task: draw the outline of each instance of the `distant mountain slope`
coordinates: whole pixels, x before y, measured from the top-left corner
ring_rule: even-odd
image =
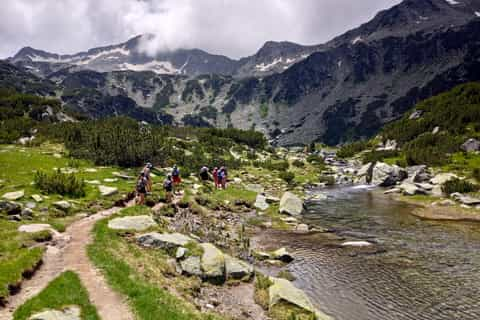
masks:
[[[208,125],[221,127],[256,128],[270,137],[272,142],[283,145],[304,144],[313,141],[322,141],[331,144],[373,135],[386,123],[399,118],[417,102],[465,82],[480,80],[480,0],[406,0],[398,5],[379,13],[369,22],[334,39],[324,45],[303,46],[288,42],[268,42],[254,55],[237,61],[196,50],[179,50],[155,57],[138,56],[135,51],[141,38],[135,38],[124,44],[96,49],[72,56],[58,56],[25,48],[9,61],[43,76],[58,86],[58,94],[69,107],[85,113],[93,117],[128,113],[129,108],[154,114],[151,121],[160,121],[157,116],[167,116],[176,124]],[[114,71],[117,67],[126,63],[136,66]],[[162,63],[162,67],[150,67],[153,62]],[[165,66],[167,61],[175,68],[169,71]]]

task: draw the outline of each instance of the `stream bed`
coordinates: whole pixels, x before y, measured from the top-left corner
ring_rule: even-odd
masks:
[[[295,284],[307,293],[317,308],[339,320],[411,319],[440,320],[480,320],[480,223],[444,222],[422,220],[410,214],[415,206],[393,200],[378,190],[354,187],[320,190],[329,197],[322,201],[308,204],[303,219],[309,225],[333,229],[335,233],[319,233],[299,234],[271,231],[263,235],[260,241],[277,247],[286,246],[296,259],[287,268],[296,277]],[[361,250],[339,247],[340,242],[349,240],[367,240],[375,243],[375,250]],[[337,235],[344,239],[335,239]]]

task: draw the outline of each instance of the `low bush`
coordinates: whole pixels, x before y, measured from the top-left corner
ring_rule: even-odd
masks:
[[[298,160],[294,160],[292,163],[292,165],[298,168],[302,168],[305,167],[305,163],[303,161],[296,159]]]
[[[289,165],[288,161],[283,160],[279,161],[274,161],[269,160],[265,161],[255,161],[251,164],[256,167],[259,167],[264,168],[270,170],[284,171],[289,169]]]
[[[399,152],[395,150],[386,150],[376,151],[377,150],[366,153],[362,158],[363,165],[372,162],[383,162],[384,159],[389,158],[397,157],[399,156]]]
[[[292,184],[295,178],[295,174],[293,172],[289,171],[284,171],[279,174],[279,176],[280,178],[289,184]]]
[[[475,192],[479,190],[480,190],[480,186],[469,182],[468,181],[455,178],[444,183],[441,188],[444,193],[448,195],[454,193],[458,192],[459,193],[464,193]]]
[[[367,149],[369,145],[368,141],[359,141],[347,144],[346,144],[341,147],[337,153],[338,158],[347,158],[351,157],[360,152]]]
[[[86,186],[85,182],[81,179],[77,178],[74,174],[67,174],[63,173],[59,170],[58,170],[50,174],[41,171],[37,171],[34,177],[34,181],[37,187],[43,192],[49,194],[54,194],[67,195],[73,197],[82,197],[86,194],[85,190]]]

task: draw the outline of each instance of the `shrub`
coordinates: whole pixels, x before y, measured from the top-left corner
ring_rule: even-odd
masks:
[[[366,153],[362,158],[363,165],[372,162],[382,162],[386,158],[398,157],[399,156],[399,152],[395,150],[386,150],[376,151],[377,150]]]
[[[34,181],[38,188],[42,191],[48,194],[53,194],[68,195],[74,197],[81,197],[85,196],[85,183],[82,179],[78,179],[74,174],[65,174],[58,170],[50,174],[41,171],[37,171],[34,177]]]
[[[478,181],[480,181],[480,168],[474,168],[472,171],[472,177]]]
[[[347,158],[351,157],[360,152],[368,148],[370,146],[369,145],[368,141],[359,141],[347,144],[346,144],[341,147],[337,153],[338,158]]]
[[[281,161],[274,161],[269,160],[265,161],[255,161],[253,162],[253,166],[257,167],[261,167],[270,170],[284,171],[289,169],[289,165],[288,161],[283,160]]]
[[[289,184],[292,184],[295,178],[295,174],[293,172],[289,171],[284,171],[279,174],[279,176],[280,178]]]
[[[442,188],[443,193],[447,194],[447,195],[458,192],[459,193],[464,193],[475,192],[479,190],[480,190],[480,186],[469,182],[468,181],[455,178],[444,183],[441,188]]]
[[[298,168],[302,168],[306,166],[305,165],[303,161],[296,159],[298,160],[294,160],[292,163],[292,165]]]

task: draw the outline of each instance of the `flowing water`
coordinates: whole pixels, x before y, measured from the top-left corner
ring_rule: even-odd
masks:
[[[437,222],[421,220],[409,214],[413,206],[390,199],[379,191],[357,188],[327,189],[328,200],[309,204],[303,220],[310,225],[331,228],[345,240],[366,240],[377,243],[372,249],[365,250],[342,248],[337,245],[344,240],[337,239],[331,234],[307,234],[303,235],[274,232],[264,237],[265,242],[286,246],[295,255],[295,260],[287,267],[297,278],[294,284],[305,290],[319,309],[339,320],[412,319],[444,320],[461,319],[480,320],[480,223]]]

